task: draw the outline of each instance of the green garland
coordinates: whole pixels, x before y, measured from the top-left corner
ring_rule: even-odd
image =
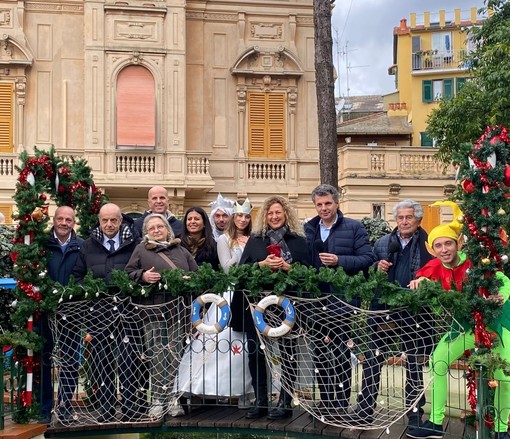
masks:
[[[70,282],[67,286],[55,285],[52,294],[58,302],[73,300],[99,300],[106,296],[119,294],[132,297],[148,297],[162,291],[173,297],[182,296],[191,296],[196,297],[206,291],[220,295],[230,288],[244,291],[251,296],[258,296],[262,291],[269,290],[278,295],[291,291],[298,296],[316,297],[322,294],[320,287],[329,283],[347,302],[359,297],[367,310],[374,298],[391,308],[408,307],[411,312],[418,313],[425,307],[433,306],[439,314],[446,309],[459,311],[468,310],[466,295],[444,290],[439,283],[433,282],[421,283],[419,290],[411,291],[388,281],[386,272],[370,269],[368,276],[360,274],[354,276],[346,275],[342,268],[335,269],[323,267],[317,272],[314,268],[296,264],[286,274],[282,271],[274,272],[267,267],[260,268],[257,264],[234,266],[227,272],[213,270],[211,264],[202,264],[196,272],[186,272],[181,269],[165,270],[161,273],[160,283],[150,285],[134,282],[124,271],[114,270],[109,285],[99,278],[93,278],[89,272],[81,283]]]

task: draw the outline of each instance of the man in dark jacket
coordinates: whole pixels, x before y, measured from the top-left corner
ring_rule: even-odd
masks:
[[[119,330],[121,322],[119,321],[123,306],[121,303],[112,307],[109,301],[102,306],[100,301],[95,307],[95,323],[99,325],[92,337],[90,344],[93,354],[93,363],[97,370],[96,374],[100,381],[98,388],[97,395],[101,413],[97,420],[102,423],[113,421],[115,416],[115,405],[117,398],[115,384],[115,361],[119,361],[118,373],[122,399],[121,403],[122,415],[122,420],[130,420],[140,416],[138,404],[138,388],[136,374],[136,363],[137,359],[134,347],[134,340],[133,331],[137,329],[123,322],[123,335]],[[80,283],[89,271],[96,278],[102,278],[108,283],[115,268],[123,271],[140,239],[134,228],[133,221],[130,217],[122,215],[120,208],[116,205],[110,203],[103,206],[99,213],[99,225],[91,231],[90,236],[82,245],[73,273],[76,281]],[[116,345],[118,349],[118,359],[114,354]],[[129,342],[121,341],[126,337]]]
[[[45,246],[48,252],[47,272],[49,277],[63,285],[67,285],[78,255],[83,240],[77,236],[74,230],[75,216],[73,209],[67,206],[61,206],[56,209],[53,219],[53,226],[50,232]],[[56,415],[60,422],[67,424],[73,421],[70,402],[77,385],[78,373],[79,338],[80,334],[77,326],[72,322],[65,322],[57,318],[59,339],[58,343],[60,350],[59,354],[62,362],[60,369]],[[48,323],[48,316],[44,313],[41,317],[42,334],[44,339],[42,362],[42,390],[41,411],[43,423],[50,423],[53,400],[53,387],[51,381],[51,354],[54,346],[53,339]]]
[[[135,229],[139,236],[142,237],[142,228],[145,217],[151,213],[155,213],[162,214],[168,221],[177,239],[181,236],[183,225],[182,221],[178,220],[175,216],[169,209],[169,203],[168,192],[163,186],[153,186],[148,192],[148,204],[149,210],[145,211],[142,217],[138,218],[134,221]]]
[[[324,266],[332,268],[342,267],[347,275],[354,275],[360,272],[366,272],[376,260],[371,248],[368,235],[362,224],[358,221],[345,217],[339,209],[339,194],[336,188],[327,184],[321,184],[312,191],[312,199],[318,215],[305,224],[307,242],[313,265],[317,269]],[[321,398],[321,405],[326,412],[332,409],[336,412],[342,412],[348,409],[351,387],[351,354],[348,344],[350,337],[349,328],[340,331],[333,331],[325,321],[328,317],[319,309],[311,309],[311,326],[317,341],[314,351],[314,360],[318,373],[318,381]],[[351,311],[349,307],[343,306],[338,302],[334,302],[328,308],[330,321],[338,321],[340,313],[347,323]],[[324,293],[334,292],[326,286]],[[339,383],[336,387],[335,380]]]
[[[423,361],[431,352],[433,344],[433,323],[426,312],[414,316],[403,310],[385,317],[374,316],[369,318],[368,324],[372,329],[371,338],[363,366],[363,376],[361,393],[358,397],[358,404],[349,421],[354,424],[370,423],[373,418],[379,391],[382,366],[388,354],[388,345],[400,337],[402,350],[405,354],[406,380],[404,392],[409,426],[420,427],[425,399],[423,392]],[[426,250],[427,232],[420,227],[423,216],[423,207],[413,200],[403,200],[396,204],[392,211],[397,227],[390,233],[377,240],[374,246],[374,252],[378,260],[375,265],[378,269],[388,273],[388,280],[397,282],[404,288],[408,287],[411,280],[416,279],[416,271],[434,257]],[[373,309],[383,309],[375,300],[372,305]]]

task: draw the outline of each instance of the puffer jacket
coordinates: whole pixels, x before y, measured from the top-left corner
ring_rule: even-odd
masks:
[[[339,209],[337,212],[338,217],[335,223],[332,227],[328,239],[322,245],[325,247],[319,251],[316,242],[321,240],[320,233],[320,217],[316,216],[305,224],[305,232],[313,267],[318,268],[323,266],[318,256],[319,252],[323,252],[335,254],[338,258],[338,266],[342,267],[346,274],[351,275],[359,273],[360,271],[367,272],[369,267],[376,261],[376,257],[372,251],[367,231],[359,221],[345,217]]]

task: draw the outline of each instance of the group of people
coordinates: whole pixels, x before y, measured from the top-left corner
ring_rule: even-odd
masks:
[[[209,215],[200,207],[188,208],[181,223],[170,211],[168,194],[165,188],[158,186],[149,189],[148,209],[141,218],[134,220],[123,214],[117,205],[109,203],[100,208],[98,225],[92,230],[88,239],[82,241],[74,232],[74,211],[68,207],[59,207],[55,213],[47,247],[50,253],[48,275],[66,285],[72,274],[78,283],[89,273],[108,282],[114,269],[125,270],[134,281],[147,284],[159,283],[162,270],[181,269],[192,272],[205,262],[226,272],[235,264],[255,264],[286,272],[296,263],[314,267],[342,268],[348,276],[367,271],[371,267],[387,272],[389,280],[398,282],[403,288],[416,288],[423,279],[442,280],[444,289],[451,289],[450,283],[444,280],[444,273],[460,273],[465,279],[465,259],[455,246],[461,230],[443,233],[444,228],[435,228],[429,236],[420,226],[424,211],[420,204],[412,200],[401,201],[392,208],[397,227],[389,234],[379,239],[372,250],[367,232],[359,221],[345,217],[339,208],[339,193],[335,187],[321,183],[311,194],[317,215],[303,225],[287,199],[277,195],[267,197],[252,224],[250,201],[237,202],[218,196]],[[376,407],[385,349],[377,344],[381,337],[373,337],[363,363],[363,381],[356,405],[351,408],[351,350],[343,334],[332,334],[325,325],[315,325],[313,321],[309,324],[324,342],[324,346],[316,346],[314,356],[321,407],[335,409],[344,422],[356,426],[372,421]],[[273,421],[291,416],[292,365],[282,366],[279,402],[269,411],[268,373],[264,351],[259,348],[258,337],[251,313],[252,300],[240,291],[225,292],[232,308],[231,330],[246,346],[249,377],[242,379],[241,396],[249,392],[250,383],[255,394],[255,403],[246,413],[246,418],[254,419],[266,416]],[[424,409],[422,357],[432,353],[412,339],[414,348],[407,354],[405,399],[409,423],[408,436],[415,438],[441,438],[443,434],[441,423],[444,416],[446,385],[433,385],[430,421],[422,422]],[[72,422],[71,397],[76,388],[78,363],[76,356],[69,357],[64,345],[59,347],[62,364],[56,408],[60,422]],[[97,397],[101,401],[99,422],[110,422],[116,417],[115,399],[107,395],[116,395],[111,356],[97,360],[102,382]],[[495,407],[502,407],[496,425],[497,439],[509,439],[506,433],[510,393],[503,381]],[[445,336],[432,354],[432,362],[447,360],[447,365],[460,356],[456,343]],[[118,373],[121,393],[128,391],[134,382],[133,367]],[[335,374],[320,365],[325,348],[338,360]],[[122,419],[133,419],[132,398],[121,397]],[[282,350],[293,351],[292,339],[280,340]],[[175,398],[172,415],[183,415],[184,411]],[[108,344],[106,328],[104,334],[95,336],[94,342]],[[330,285],[323,285],[323,295],[337,293]],[[345,313],[345,307],[331,307],[330,313]],[[438,368],[431,365],[436,382],[440,381]],[[43,415],[49,415],[43,392]],[[501,294],[507,301],[506,278]],[[273,244],[280,250],[277,254],[269,249]],[[375,322],[374,333],[383,327]],[[71,332],[75,329],[69,326],[62,331]],[[510,357],[501,349],[502,358]],[[411,316],[399,315],[403,320]],[[504,330],[504,341],[509,332]],[[470,331],[465,337],[473,337]]]

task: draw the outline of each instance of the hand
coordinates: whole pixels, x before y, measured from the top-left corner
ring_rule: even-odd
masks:
[[[155,271],[155,267],[153,267],[143,273],[142,278],[144,282],[151,284],[153,284],[157,282],[161,279],[161,275],[157,272]]]
[[[393,264],[393,263],[383,259],[378,262],[378,269],[382,271],[387,272],[389,269]]]
[[[499,306],[502,306],[504,304],[505,300],[503,295],[499,294],[495,295],[490,295],[485,299],[492,302],[496,302]]]
[[[319,257],[323,265],[328,266],[334,266],[338,265],[338,256],[334,254],[330,253],[319,253]]]
[[[408,288],[413,289],[417,289],[419,285],[422,281],[426,279],[425,277],[420,277],[420,278],[413,280],[411,280],[408,286]]]
[[[259,266],[267,266],[272,269],[270,270],[276,271],[281,268],[283,267],[284,261],[281,257],[278,257],[274,255],[270,254],[264,260],[259,262]]]
[[[243,235],[238,237],[237,236],[237,240],[240,245],[246,245],[247,242],[249,238],[249,236]]]

